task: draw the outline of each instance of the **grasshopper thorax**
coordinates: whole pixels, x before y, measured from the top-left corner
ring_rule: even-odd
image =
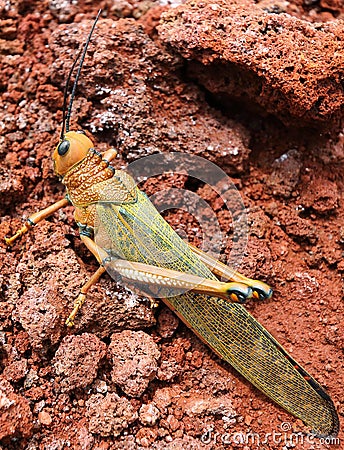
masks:
[[[64,134],[63,139],[59,143],[55,149],[53,153],[53,157],[54,167],[55,173],[59,176],[64,176],[68,171],[70,169],[78,163],[85,158],[90,148],[93,148],[93,144],[91,140],[81,131],[76,132],[72,131],[69,131]]]

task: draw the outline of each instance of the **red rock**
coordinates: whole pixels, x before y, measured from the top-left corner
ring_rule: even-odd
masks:
[[[136,435],[136,443],[141,446],[145,448],[151,448],[152,444],[154,443],[156,439],[158,434],[156,430],[149,428],[141,427]]]
[[[22,296],[17,304],[17,309],[15,313],[24,328],[27,332],[32,345],[38,350],[43,352],[47,351],[46,342],[57,343],[60,338],[62,333],[61,326],[61,319],[59,315],[61,308],[59,305],[57,287],[50,285],[43,290],[37,287],[32,287]]]
[[[42,411],[38,413],[38,420],[39,420],[41,424],[48,426],[51,425],[51,424],[53,420],[50,414],[44,411]]]
[[[137,414],[127,399],[123,397],[121,398],[117,395],[113,393],[109,393],[104,397],[100,394],[92,395],[86,403],[87,407],[86,415],[89,421],[89,432],[104,436],[118,436],[124,429],[128,428],[129,424],[137,419]]]
[[[203,356],[204,356],[202,352],[196,350],[190,354],[190,363],[193,367],[198,368],[202,367],[203,361]]]
[[[313,224],[311,220],[302,218],[294,210],[293,212],[282,209],[278,215],[278,219],[281,225],[286,232],[290,237],[298,242],[303,241],[309,242],[314,244],[318,241],[317,231]]]
[[[200,449],[205,450],[209,448],[209,444],[203,444],[199,437],[195,438],[186,434],[182,438],[170,439],[169,441],[161,443],[157,443],[155,446],[156,450],[185,450],[183,449],[192,450],[198,450]]]
[[[159,418],[160,416],[160,412],[159,410],[154,403],[148,403],[150,404],[145,404],[141,406],[139,413],[139,417],[140,421],[143,425],[154,426]]]
[[[179,324],[179,320],[175,314],[169,309],[165,307],[159,315],[158,318],[158,324],[157,329],[161,337],[166,338],[167,338],[171,337],[174,333]]]
[[[55,355],[54,362],[55,370],[60,379],[58,383],[59,389],[63,392],[68,392],[78,388],[84,388],[92,383],[96,377],[100,361],[105,355],[106,349],[106,345],[93,334],[85,333],[79,336],[66,336],[62,341]]]
[[[295,149],[292,149],[275,160],[272,165],[273,172],[267,177],[266,184],[271,190],[273,195],[277,197],[279,195],[289,199],[292,195],[297,195],[297,186],[300,180],[300,175],[302,166],[299,152]]]
[[[37,287],[32,287],[22,296],[17,304],[17,309],[15,314],[25,330],[28,334],[30,342],[36,350],[43,352],[48,351],[45,347],[47,342],[56,343],[58,342],[62,334],[60,313],[61,309],[56,286],[49,285],[43,290]]]
[[[9,382],[4,379],[0,379],[0,439],[9,438],[7,437],[14,438],[22,437],[26,438],[32,436],[33,418],[28,401],[20,395],[16,394]]]
[[[153,400],[157,407],[161,413],[166,414],[168,408],[172,403],[173,399],[176,395],[176,391],[171,387],[166,387],[155,390],[155,394]]]
[[[307,190],[305,190],[301,198],[301,203],[305,208],[309,208],[313,210],[319,214],[327,214],[335,212],[338,206],[339,198],[339,194],[337,186],[334,182],[324,179],[320,176],[317,176],[311,180],[307,182]]]
[[[320,0],[320,6],[325,9],[328,9],[336,11],[342,11],[343,13],[343,4],[341,0]]]
[[[229,395],[224,395],[217,397],[213,397],[209,395],[200,396],[195,392],[190,392],[186,395],[181,396],[176,402],[177,406],[181,407],[185,414],[192,417],[195,416],[199,416],[205,414],[220,414],[224,416],[230,417],[236,415],[236,413],[233,409],[231,399]]]
[[[177,376],[181,371],[185,361],[186,357],[185,353],[190,347],[190,342],[185,339],[179,338],[174,340],[172,344],[168,343],[162,346],[161,360],[158,372],[158,378],[165,381],[170,380]]]
[[[23,358],[22,359],[16,360],[6,365],[2,375],[5,378],[9,381],[16,382],[18,382],[26,376],[28,369],[28,367],[27,360]]]
[[[116,333],[111,336],[111,343],[109,347],[109,353],[111,358],[112,368],[111,376],[113,381],[127,394],[134,397],[142,395],[151,380],[155,378],[157,370],[157,361],[160,357],[160,353],[158,347],[150,336],[141,331],[135,332],[130,330]]]
[[[190,61],[189,67],[190,76],[194,77],[211,92],[217,96],[224,105],[230,104],[229,99],[234,98],[248,104],[253,102],[268,112],[276,114],[287,123],[291,120],[299,126],[304,125],[313,126],[321,123],[329,128],[340,124],[342,115],[341,111],[344,95],[340,72],[344,64],[344,55],[342,51],[344,37],[342,25],[332,22],[328,24],[312,24],[284,14],[275,14],[264,11],[254,1],[246,0],[216,1],[207,0],[200,2],[190,1],[163,14],[163,23],[158,27],[160,39]]]
[[[171,414],[167,416],[166,421],[165,421],[169,429],[173,432],[175,432],[180,426],[180,422]]]
[[[338,271],[343,272],[344,272],[344,260],[342,260],[338,265],[337,267]]]
[[[231,173],[242,172],[245,168],[249,153],[248,144],[249,135],[243,127],[223,116],[208,106],[199,90],[183,81],[177,74],[181,63],[179,58],[165,50],[146,35],[141,27],[131,21],[120,20],[116,22],[105,20],[98,23],[94,36],[94,41],[102,42],[101,56],[99,50],[94,54],[93,71],[83,70],[83,88],[87,93],[88,98],[101,98],[102,108],[93,108],[90,124],[92,130],[112,130],[112,140],[121,140],[121,154],[130,161],[158,152],[179,152],[195,154],[219,163]],[[65,67],[69,67],[71,55],[67,46],[75,46],[75,41],[83,42],[88,32],[86,24],[68,25],[69,31],[57,30],[51,40],[50,45],[56,56],[53,75],[55,82],[63,82]],[[116,80],[111,80],[116,70]],[[155,81],[151,83],[152,73]],[[76,111],[75,116],[82,113]],[[123,42],[120,47],[117,42]]]

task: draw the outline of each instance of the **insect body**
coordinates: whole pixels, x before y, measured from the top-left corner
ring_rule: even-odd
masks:
[[[70,202],[75,206],[75,219],[79,226],[81,239],[101,264],[99,269],[83,287],[66,324],[72,325],[89,289],[106,270],[121,274],[123,278],[148,285],[153,294],[162,297],[167,304],[213,351],[230,364],[259,389],[288,411],[301,419],[319,435],[335,435],[338,431],[338,419],[332,400],[315,379],[296,363],[266,329],[255,320],[240,303],[251,297],[260,299],[271,298],[272,290],[265,283],[247,278],[183,241],[160,215],[146,195],[139,190],[134,181],[126,172],[116,169],[111,165],[117,153],[113,148],[102,154],[96,151],[91,140],[83,133],[69,131],[69,115],[66,119],[66,132],[64,122],[60,141],[53,154],[55,172],[62,178],[67,190],[67,197],[48,208],[31,216],[23,227],[11,238],[7,239],[8,244],[29,230],[33,225]],[[90,35],[80,62],[78,78]],[[219,274],[229,282],[220,282],[215,276]]]

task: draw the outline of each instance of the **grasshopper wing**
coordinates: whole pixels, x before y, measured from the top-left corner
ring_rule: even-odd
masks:
[[[314,433],[320,436],[337,435],[339,427],[338,417],[331,399],[321,386],[300,366],[295,362],[281,346],[268,332],[242,305],[227,302],[216,297],[203,296],[188,292],[181,296],[165,299],[165,301],[188,326],[223,359],[229,363],[250,382],[281,406],[311,427]]]

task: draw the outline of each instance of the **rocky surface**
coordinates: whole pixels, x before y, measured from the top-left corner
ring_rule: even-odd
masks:
[[[213,1],[209,0],[197,2],[190,1],[163,14],[163,24],[158,27],[159,37],[189,61],[188,74],[215,96],[218,102],[226,107],[234,100],[244,103],[251,108],[257,107],[265,113],[272,113],[288,124],[301,127],[305,126],[316,127],[323,123],[325,127],[337,126],[341,130],[342,122],[344,91],[343,84],[344,48],[344,30],[342,21],[312,24],[283,13],[271,14],[250,0]]]
[[[221,259],[232,258],[234,225],[227,207],[236,204],[238,194],[247,214],[248,242],[240,257],[240,269],[245,275],[265,280],[275,289],[273,298],[262,303],[248,302],[247,308],[329,392],[343,420],[343,280],[344,226],[343,199],[344,186],[343,115],[343,2],[336,0],[195,1],[191,2],[117,1],[74,2],[17,0],[12,2],[0,1],[0,206],[1,210],[0,233],[0,447],[5,450],[73,448],[79,450],[130,448],[176,449],[227,448],[235,436],[256,433],[264,440],[266,433],[281,432],[285,423],[294,431],[306,431],[302,423],[267,399],[214,354],[163,305],[152,311],[148,299],[106,275],[92,290],[72,330],[63,325],[82,284],[94,273],[98,265],[80,241],[71,206],[47,219],[8,249],[2,239],[20,228],[21,218],[62,198],[65,190],[54,174],[50,156],[60,137],[64,83],[78,48],[84,41],[99,7],[104,9],[89,48],[73,108],[72,126],[92,133],[98,150],[118,146],[117,166],[123,168],[145,156],[176,151],[192,156],[203,156],[232,177],[228,203],[200,178],[187,176],[187,166],[178,171],[148,178],[153,170],[142,162],[140,188],[167,205],[181,205],[187,197],[189,210],[169,209],[163,215],[180,234],[198,246],[202,243],[202,225],[215,214],[224,237]],[[193,216],[198,206],[195,197],[204,199],[211,209]],[[305,441],[299,448],[327,448],[331,445]],[[268,438],[264,448],[275,449],[284,446]],[[217,225],[212,224],[206,233],[216,236]],[[260,447],[250,441],[245,448]]]

